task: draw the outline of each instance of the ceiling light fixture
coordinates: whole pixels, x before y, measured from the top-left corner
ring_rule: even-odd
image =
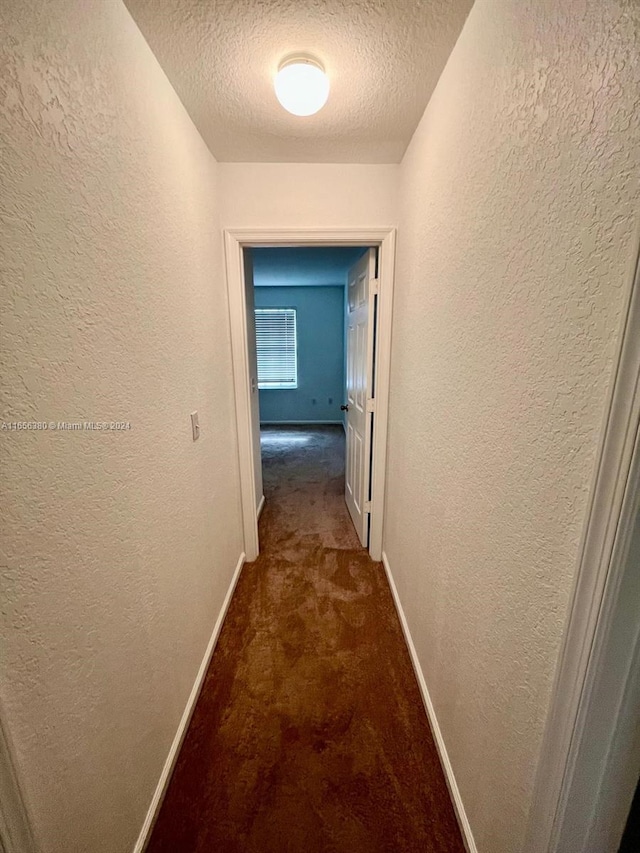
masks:
[[[309,116],[319,111],[325,104],[328,98],[330,85],[329,80],[322,65],[314,58],[297,56],[286,60],[280,65],[274,81],[275,92],[279,102],[289,112],[298,116]]]

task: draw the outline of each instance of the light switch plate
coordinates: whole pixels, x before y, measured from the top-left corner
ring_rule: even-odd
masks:
[[[200,436],[200,429],[198,413],[197,411],[193,411],[191,415],[192,433],[193,441],[196,441]]]

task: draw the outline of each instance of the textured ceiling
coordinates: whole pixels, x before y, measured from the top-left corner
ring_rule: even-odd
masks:
[[[429,99],[472,5],[470,0],[278,0],[124,0],[216,159],[221,161],[268,162],[335,162],[388,163],[399,162]],[[272,80],[281,59],[295,52],[309,52],[324,64],[332,84],[328,103],[317,115],[301,119],[285,112],[275,98]]]
[[[256,248],[251,250],[253,263],[254,286],[312,286],[345,285],[348,270],[365,251],[364,247],[278,247],[276,248]]]

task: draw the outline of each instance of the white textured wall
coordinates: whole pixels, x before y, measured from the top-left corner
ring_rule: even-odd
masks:
[[[521,846],[548,700],[578,550],[633,251],[640,157],[640,6],[632,0],[576,0],[572,3],[477,0],[402,164],[392,376],[388,494],[384,542],[480,853],[515,853]]]
[[[219,168],[219,180],[221,203],[221,219],[223,227],[276,228],[359,228],[396,226],[396,202],[399,167],[395,165],[315,164],[283,163],[220,163]]]
[[[55,0],[5,0],[0,7],[0,138],[3,389],[0,412],[1,420],[128,420],[133,428],[125,433],[0,432],[3,474],[1,693],[43,853],[125,853],[133,848],[242,547],[227,311],[217,208],[216,165],[120,0]],[[203,437],[193,444],[188,413],[199,409]]]

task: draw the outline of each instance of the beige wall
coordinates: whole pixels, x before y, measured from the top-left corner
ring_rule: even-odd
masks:
[[[515,853],[522,842],[549,695],[573,576],[633,253],[638,208],[640,11],[637,3],[594,0],[565,4],[516,0],[477,0],[402,164],[393,352],[387,512],[384,543],[480,853]]]
[[[394,165],[313,164],[221,163],[219,167],[222,226],[229,228],[346,228],[391,227],[396,225],[396,201],[399,167]]]
[[[226,295],[221,260],[215,163],[120,0],[58,0],[45,6],[38,0],[11,0],[1,4],[0,142],[3,390],[0,416],[3,421],[131,421],[131,431],[0,433],[3,493],[1,647],[1,696],[43,853],[123,853],[133,848],[242,548]],[[199,409],[203,436],[193,444],[188,413]]]

